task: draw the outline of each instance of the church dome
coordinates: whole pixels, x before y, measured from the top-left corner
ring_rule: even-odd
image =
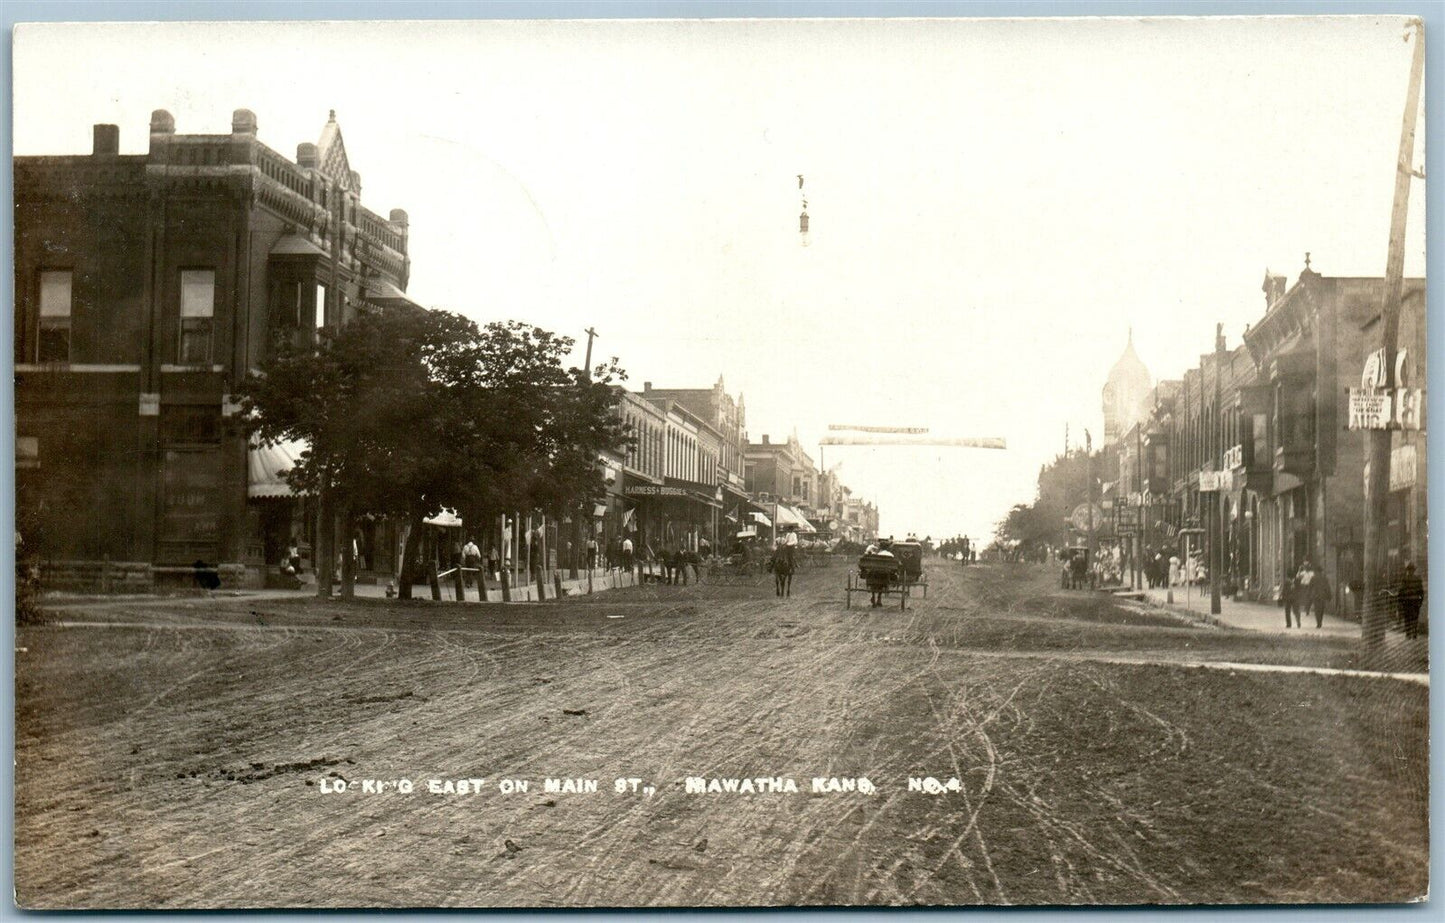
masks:
[[[1152,384],[1150,373],[1135,351],[1130,330],[1125,349],[1110,371],[1102,392],[1106,442],[1113,443],[1131,426],[1140,419]]]

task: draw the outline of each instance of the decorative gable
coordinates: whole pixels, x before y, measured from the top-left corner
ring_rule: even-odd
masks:
[[[328,122],[323,129],[318,145],[318,166],[322,173],[329,177],[343,190],[357,196],[360,195],[359,175],[351,170],[334,108],[330,113]]]

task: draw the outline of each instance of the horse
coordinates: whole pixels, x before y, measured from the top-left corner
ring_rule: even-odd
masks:
[[[775,579],[775,587],[776,595],[780,597],[791,597],[791,585],[792,577],[796,570],[795,547],[788,545],[780,545],[775,549],[770,563]]]

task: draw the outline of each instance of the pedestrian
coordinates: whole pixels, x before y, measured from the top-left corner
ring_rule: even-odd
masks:
[[[1303,627],[1300,623],[1303,614],[1309,610],[1313,601],[1314,590],[1312,586],[1315,578],[1315,574],[1313,566],[1309,560],[1305,559],[1296,574],[1294,580],[1294,591],[1292,595],[1293,608],[1297,627]]]
[[[633,568],[633,560],[634,550],[633,543],[630,536],[626,536],[622,539],[621,546],[621,556],[622,566],[624,570],[630,573]]]
[[[469,586],[474,585],[474,580],[479,579],[479,575],[481,563],[481,552],[474,539],[469,537],[462,549],[462,564],[465,583]]]
[[[883,598],[889,584],[887,572],[881,569],[868,570],[866,577],[867,585],[870,592],[870,607],[881,607]],[[880,539],[878,544],[870,544],[864,555],[895,558],[890,549],[891,542],[886,539]]]
[[[1281,586],[1280,599],[1285,611],[1286,628],[1298,627],[1300,616],[1297,610],[1297,586],[1296,577],[1286,575]]]
[[[1397,587],[1396,595],[1407,639],[1415,639],[1418,633],[1419,614],[1423,603],[1424,591],[1423,583],[1417,574],[1414,562],[1406,562]]]
[[[1311,589],[1309,602],[1315,616],[1317,630],[1322,628],[1326,609],[1332,598],[1332,589],[1323,570],[1315,573],[1310,584]]]
[[[587,565],[589,569],[597,568],[599,548],[595,536],[588,539],[586,544],[587,560]]]

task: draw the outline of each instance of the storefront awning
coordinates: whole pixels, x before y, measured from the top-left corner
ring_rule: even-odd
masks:
[[[778,526],[782,528],[793,525],[800,533],[813,533],[817,531],[800,512],[795,509],[783,504],[777,504],[775,514]]]
[[[286,480],[286,473],[296,466],[301,455],[310,449],[305,440],[270,444],[251,444],[248,453],[248,498],[284,498],[296,495]]]
[[[772,523],[770,519],[767,516],[760,512],[752,512],[751,517],[754,521],[764,526],[771,527]]]
[[[463,522],[454,509],[442,508],[436,515],[427,518],[423,520],[424,524],[444,528],[461,528]]]
[[[384,307],[395,306],[419,306],[396,286],[383,279],[371,279],[366,283],[364,296],[367,301]]]
[[[281,237],[271,249],[268,255],[275,257],[295,257],[324,258],[328,256],[327,252],[300,234],[290,234]]]

